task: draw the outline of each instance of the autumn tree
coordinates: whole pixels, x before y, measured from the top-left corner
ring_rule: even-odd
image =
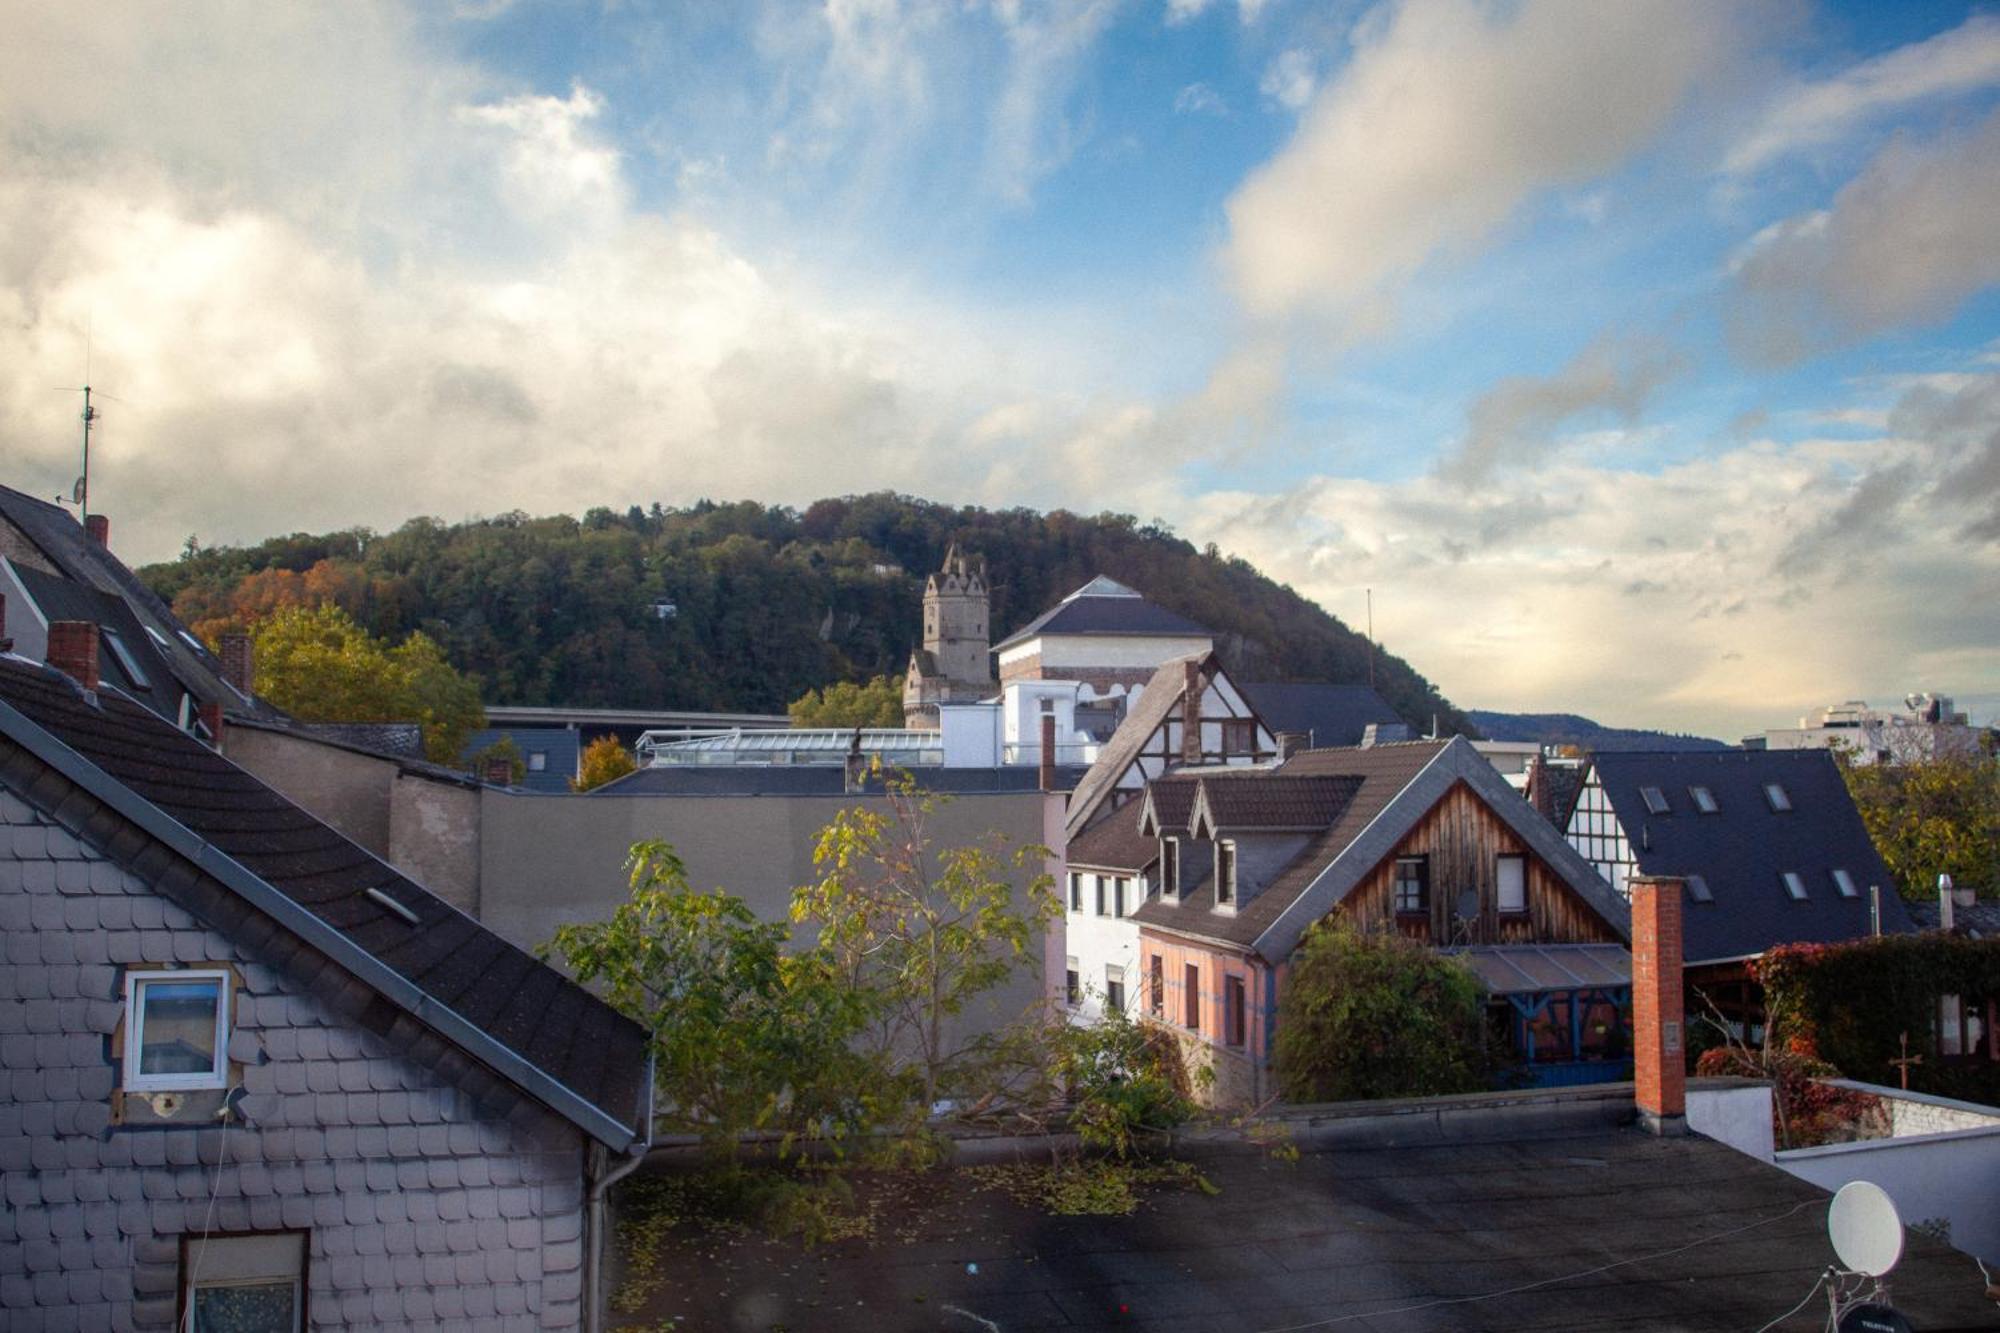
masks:
[[[254,633],[257,694],[302,720],[332,722],[415,722],[421,727],[426,755],[438,763],[456,763],[468,735],[484,723],[477,683],[457,672],[431,638],[418,632],[393,647],[372,636],[339,607],[329,604],[312,607],[282,607],[257,624]]]
[[[868,1090],[877,1084],[850,1043],[865,1019],[864,1002],[819,952],[788,953],[786,925],[760,921],[742,900],[724,892],[692,890],[683,863],[664,842],[635,844],[628,860],[632,896],[605,922],[561,926],[543,953],[558,957],[583,984],[598,986],[609,1003],[645,1027],[654,1056],[660,1119],[672,1131],[696,1134],[717,1156],[732,1157],[744,1133],[768,1129],[790,1136],[839,1136],[868,1119]]]
[[[607,734],[598,737],[585,747],[580,758],[578,775],[569,782],[575,792],[587,792],[636,771],[637,765],[633,755],[621,743],[615,735]]]
[[[1315,925],[1296,954],[1280,1000],[1274,1056],[1285,1098],[1299,1102],[1426,1096],[1477,1091],[1489,1085],[1483,1048],[1483,990],[1468,967],[1392,930],[1362,931],[1338,918]]]
[[[787,706],[793,727],[836,728],[868,727],[899,728],[904,722],[901,683],[888,675],[879,675],[862,684],[839,682],[818,690],[809,691]]]
[[[1938,874],[1949,873],[1958,887],[1970,887],[1983,896],[2000,895],[2000,764],[1985,754],[1966,753],[1901,764],[1885,763],[1859,765],[1843,760],[1842,767],[1849,790],[1876,847],[1907,898],[1922,900],[1935,896]]]

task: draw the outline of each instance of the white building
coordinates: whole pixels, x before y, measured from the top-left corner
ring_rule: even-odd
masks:
[[[1967,713],[1955,711],[1953,699],[1924,691],[1906,696],[1904,711],[1872,709],[1865,701],[1856,700],[1824,707],[1800,719],[1799,727],[1771,730],[1746,740],[1746,746],[1770,750],[1843,749],[1855,764],[1922,762],[1951,755],[1978,753],[1978,731],[1969,725]]]

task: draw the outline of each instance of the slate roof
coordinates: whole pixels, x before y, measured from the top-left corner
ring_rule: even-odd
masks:
[[[1057,605],[995,645],[995,652],[1041,636],[1055,634],[1170,637],[1212,637],[1212,632],[1179,615],[1162,608],[1123,586],[1101,577],[1072,593]]]
[[[1869,885],[1881,886],[1882,930],[1899,933],[1913,929],[1892,877],[1870,839],[1831,755],[1823,751],[1729,751],[1709,752],[1630,752],[1595,755],[1592,763],[1643,874],[1704,877],[1714,901],[1686,900],[1683,917],[1684,955],[1689,964],[1753,957],[1778,944],[1830,942],[1866,936],[1870,930]],[[1785,786],[1793,809],[1773,813],[1762,788],[1773,780]],[[1720,808],[1715,815],[1698,814],[1688,788],[1693,786],[1707,786]],[[1808,893],[1805,901],[1792,900],[1779,878],[1786,870],[1800,875]],[[1662,815],[1649,813],[1640,789],[1659,787],[1670,809]],[[1855,898],[1841,897],[1830,872],[1845,868],[1859,890]]]
[[[1956,906],[1954,910],[1954,929],[1975,938],[1986,939],[2000,939],[2000,899],[1975,900],[1971,906]],[[1904,901],[1905,909],[1915,927],[1920,930],[1936,930],[1942,927],[1941,910],[1936,899],[1932,897],[1918,902]]]
[[[1586,765],[1574,762],[1553,762],[1545,758],[1537,758],[1530,770],[1526,795],[1531,804],[1558,829],[1567,829],[1585,782]]]
[[[1188,821],[1191,829],[1213,833],[1235,830],[1299,830],[1324,828],[1355,795],[1364,780],[1350,775],[1309,776],[1259,772],[1212,782],[1196,777],[1194,807]]]
[[[529,767],[519,784],[525,790],[558,794],[570,791],[570,782],[579,772],[580,754],[585,741],[581,732],[567,728],[490,727],[471,733],[463,747],[462,758],[468,762],[473,755],[505,738],[511,739]],[[532,767],[532,755],[539,752],[544,756],[544,767],[538,771]]]
[[[1151,897],[1132,914],[1140,924],[1253,951],[1275,963],[1289,958],[1307,928],[1333,910],[1456,784],[1464,783],[1620,936],[1629,936],[1629,908],[1582,857],[1505,782],[1468,740],[1393,743],[1365,748],[1312,750],[1296,755],[1274,770],[1282,778],[1344,778],[1348,794],[1328,825],[1264,888],[1240,903],[1233,914],[1215,912],[1212,883],[1185,884],[1177,902]]]
[[[1343,685],[1308,682],[1243,683],[1242,690],[1247,700],[1272,733],[1286,732],[1304,734],[1313,748],[1355,746],[1363,740],[1366,726],[1397,724],[1403,721],[1396,711],[1372,689],[1364,685]]]
[[[38,775],[54,770],[110,807],[112,826],[83,832],[100,845],[157,839],[273,916],[522,1089],[618,1149],[642,1136],[649,1098],[647,1042],[643,1030],[582,988],[423,889],[202,744],[111,689],[100,690],[95,705],[64,675],[12,656],[0,658],[0,732],[12,743],[5,776],[32,803]],[[383,895],[417,916],[415,925],[369,895]],[[401,985],[374,977],[384,967]]]
[[[591,798],[622,796],[663,796],[840,795],[846,793],[844,766],[831,765],[756,765],[666,765],[644,768],[588,793]],[[1034,764],[971,768],[922,767],[909,770],[921,789],[942,793],[967,794],[1028,793],[1039,789],[1039,772]],[[1056,789],[1067,790],[1080,781],[1086,770],[1079,766],[1056,766]]]
[[[187,694],[156,644],[122,599],[89,586],[19,563],[9,562],[14,575],[46,621],[89,621],[100,626],[99,674],[163,717],[178,720],[182,698]],[[125,666],[104,633],[110,631],[146,679],[143,686]],[[18,608],[9,613],[18,616]]]
[[[230,713],[277,719],[285,715],[261,700],[238,693],[223,681],[219,664],[207,649],[182,637],[187,629],[169,607],[112,553],[92,540],[75,518],[59,506],[40,501],[8,487],[0,486],[0,517],[21,531],[65,577],[118,598],[140,622],[158,632],[165,645],[159,650],[183,688],[201,702],[221,703]]]
[[[1143,802],[1133,799],[1068,844],[1065,860],[1069,867],[1126,872],[1136,875],[1144,872],[1158,858],[1158,839],[1141,832],[1140,819]]]

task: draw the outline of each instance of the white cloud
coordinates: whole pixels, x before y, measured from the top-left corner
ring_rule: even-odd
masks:
[[[1084,131],[1068,116],[1065,103],[1085,56],[1115,15],[1115,0],[1080,0],[1074,3],[1034,7],[1010,6],[1000,9],[1009,55],[1006,77],[992,114],[987,165],[990,186],[997,197],[1012,204],[1024,204],[1036,182],[1068,161]]]
[[[1379,301],[1428,261],[1474,249],[1532,193],[1554,186],[1575,186],[1611,170],[1653,139],[1695,86],[1728,54],[1734,12],[1720,4],[1661,0],[1533,0],[1501,11],[1464,0],[1408,0],[1384,24],[1359,36],[1351,62],[1319,93],[1290,145],[1248,179],[1227,204],[1230,235],[1225,257],[1245,306],[1256,316],[1344,315]]]
[[[1734,175],[1752,172],[1781,157],[1834,142],[1857,127],[1886,114],[1915,105],[2000,85],[2000,16],[1976,13],[1956,28],[1859,63],[1829,80],[1797,83],[1773,97],[1754,126],[1728,151],[1723,168]]]
[[[1290,110],[1300,110],[1310,102],[1317,87],[1318,72],[1317,63],[1312,54],[1304,49],[1292,48],[1282,52],[1270,63],[1260,81],[1260,93]]]
[[[1206,83],[1197,82],[1183,87],[1175,97],[1174,108],[1175,114],[1194,115],[1205,114],[1226,116],[1228,108],[1221,96]]]
[[[1165,10],[1165,21],[1170,26],[1180,26],[1197,18],[1209,8],[1211,0],[1167,0]]]
[[[1746,246],[1733,265],[1739,290],[1734,331],[1738,348],[1762,361],[1784,363],[1822,346],[1888,329],[1947,318],[1966,299],[2000,280],[2000,111],[1973,132],[1923,143],[1904,136],[1889,143],[1825,208],[1768,226]]]

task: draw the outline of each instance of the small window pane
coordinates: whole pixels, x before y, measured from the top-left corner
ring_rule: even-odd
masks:
[[[1782,784],[1773,782],[1765,784],[1764,791],[1771,809],[1775,812],[1788,812],[1793,808],[1788,793]]]
[[[151,681],[117,632],[105,628],[101,632],[104,641],[111,650],[121,669],[136,688],[150,690]]]
[[[542,772],[547,770],[547,752],[534,751],[529,754],[527,767],[530,772]]]
[[[1688,875],[1686,882],[1689,893],[1693,900],[1700,903],[1713,903],[1713,896],[1704,876],[1698,874]]]
[[[1106,990],[1105,1009],[1107,1013],[1116,1012],[1122,1013],[1125,1008],[1124,974],[1122,967],[1106,966]]]
[[[298,1326],[298,1282],[290,1279],[252,1284],[219,1286],[202,1285],[194,1292],[192,1327],[195,1333],[294,1333]]]
[[[1527,910],[1526,890],[1525,858],[1515,855],[1503,855],[1497,859],[1497,907],[1501,913],[1521,913]]]
[[[1641,794],[1649,813],[1660,815],[1668,813],[1670,808],[1662,789],[1654,786],[1641,787]]]
[[[1832,878],[1840,895],[1845,898],[1853,898],[1858,897],[1858,889],[1849,871],[1843,868],[1837,868],[1831,871]]]
[[[1798,873],[1788,871],[1781,874],[1784,886],[1789,896],[1795,900],[1805,900],[1808,895],[1803,879]]]
[[[1710,789],[1704,786],[1693,786],[1688,789],[1690,797],[1698,811],[1703,814],[1713,814],[1718,812],[1719,807]]]
[[[1398,914],[1424,914],[1428,912],[1427,879],[1427,861],[1424,857],[1400,858],[1394,868],[1394,908]]]
[[[1067,1004],[1073,1008],[1081,1003],[1081,988],[1078,961],[1074,957],[1067,959],[1065,996]]]
[[[138,988],[140,1016],[139,1075],[213,1074],[217,1060],[216,1042],[218,1009],[221,1002],[221,982],[212,979],[195,981],[140,981]]]

